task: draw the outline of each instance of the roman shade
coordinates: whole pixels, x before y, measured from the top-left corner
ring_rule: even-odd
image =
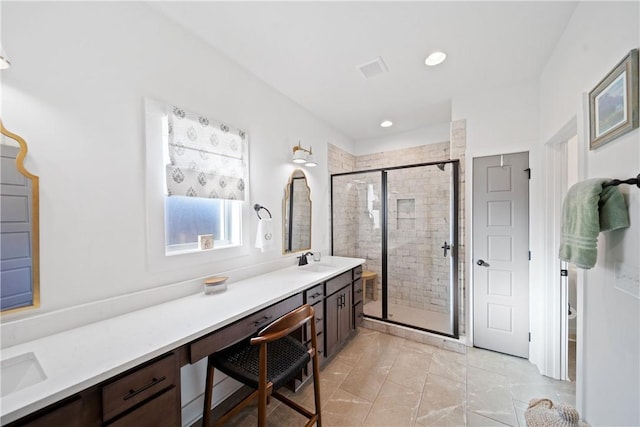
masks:
[[[166,166],[167,195],[172,196],[181,196],[238,200],[245,200],[245,184],[248,180],[247,153],[247,135],[243,131],[172,105],[168,110],[168,152],[169,162]]]

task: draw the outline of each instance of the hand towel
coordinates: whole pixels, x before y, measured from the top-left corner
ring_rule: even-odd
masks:
[[[275,248],[275,242],[273,237],[272,230],[271,218],[265,218],[259,220],[257,230],[257,234],[256,238],[255,247],[260,249],[264,252],[271,249]]]
[[[569,189],[563,203],[561,238],[559,256],[561,260],[572,263],[581,268],[586,269],[593,268],[597,259],[597,239],[600,231],[609,231],[629,227],[629,220],[628,211],[624,199],[617,186],[601,187],[610,180],[601,178],[594,178],[576,184]]]

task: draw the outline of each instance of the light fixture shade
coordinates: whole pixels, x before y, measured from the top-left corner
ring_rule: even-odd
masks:
[[[307,158],[305,165],[305,166],[310,167],[316,167],[317,165],[317,163],[313,154],[310,154]]]
[[[437,65],[441,63],[445,60],[447,55],[444,52],[438,51],[432,53],[426,58],[425,63],[428,66],[433,66]]]
[[[307,159],[307,153],[302,149],[298,149],[294,151],[292,159],[293,163],[297,163],[299,164],[306,163]]]
[[[10,68],[11,64],[7,57],[7,56],[3,48],[1,46],[0,49],[0,69],[6,69]]]

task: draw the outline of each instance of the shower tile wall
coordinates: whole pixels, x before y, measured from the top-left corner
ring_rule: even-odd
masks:
[[[465,238],[464,221],[464,177],[465,163],[464,158],[466,142],[466,120],[460,120],[451,123],[451,141],[398,150],[355,156],[329,143],[328,156],[329,174],[367,170],[453,159],[460,159],[459,181],[459,248],[459,332],[464,335],[465,317],[465,253],[464,242]],[[366,258],[365,269],[373,271],[381,276],[381,240],[380,231],[375,229],[372,220],[365,220],[370,217],[366,209],[366,191],[359,192],[354,184],[346,191],[342,191],[338,194],[334,193],[334,203],[338,206],[345,206],[338,218],[334,218],[334,248],[340,248],[342,255]],[[411,278],[407,274],[404,278],[406,285],[398,292],[413,295],[403,304],[417,306],[431,304],[433,311],[439,311],[448,306],[448,299],[442,298],[443,294],[448,298],[448,293],[443,291],[438,285],[432,285],[427,294],[413,293],[409,290],[415,283],[415,277]],[[417,213],[426,209],[414,197]],[[427,256],[422,268],[429,269],[429,261]],[[442,257],[442,248],[434,252],[434,256]],[[378,279],[378,294],[381,295],[381,283]],[[389,220],[398,217],[389,212]],[[371,292],[368,288],[367,301],[371,298]],[[403,251],[401,256],[411,257]],[[388,297],[399,299],[397,294]],[[358,230],[353,229],[355,224],[359,225]],[[398,195],[400,199],[411,199]],[[379,182],[377,188],[379,197]],[[434,168],[434,172],[441,172]],[[448,235],[441,242],[448,239]]]

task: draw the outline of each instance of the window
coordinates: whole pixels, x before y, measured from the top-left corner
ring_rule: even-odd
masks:
[[[201,250],[199,244],[199,236],[213,235],[214,242],[213,249],[237,246],[241,243],[241,202],[218,199],[209,199],[181,196],[165,196],[165,242],[167,254],[179,254],[191,251]]]
[[[246,134],[241,131],[176,107],[168,107],[162,121],[163,133],[163,164],[165,179],[165,255],[174,255],[204,250],[236,247],[242,245],[242,210],[245,194],[245,183],[248,179]],[[213,245],[201,243],[213,238]]]

